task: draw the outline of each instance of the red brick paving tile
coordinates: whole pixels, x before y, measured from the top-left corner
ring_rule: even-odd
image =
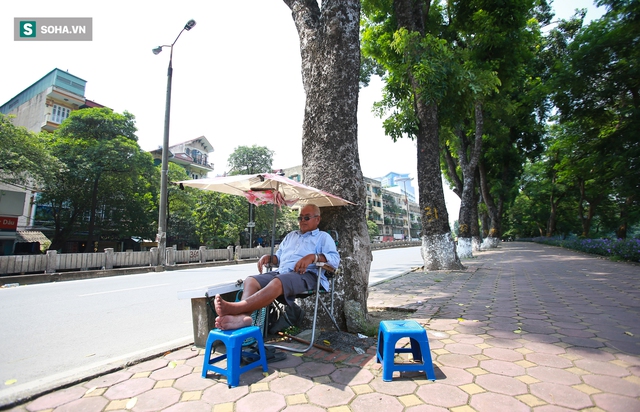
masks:
[[[458,343],[473,345],[480,344],[484,342],[484,339],[480,337],[471,335],[461,334],[456,334],[458,335],[454,335],[450,338]],[[484,333],[484,331],[483,330],[480,334]]]
[[[547,366],[557,368],[568,368],[573,366],[572,362],[565,358],[551,354],[539,353],[534,353],[536,352],[525,355],[525,359],[540,366]]]
[[[511,377],[488,374],[476,377],[475,383],[488,391],[513,396],[527,393],[528,391],[526,384],[519,380]]]
[[[161,358],[158,358],[151,360],[137,364],[132,366],[127,369],[128,372],[136,373],[145,372],[151,372],[155,370],[163,368],[169,364],[169,360]]]
[[[527,369],[527,374],[541,381],[545,382],[569,385],[581,384],[581,380],[579,376],[570,372],[560,369],[544,366],[538,366]]]
[[[589,359],[582,359],[574,362],[577,367],[578,367],[596,374],[601,374],[605,375],[621,377],[629,375],[629,373],[627,369],[617,365],[608,362],[604,362],[596,361]]]
[[[55,409],[56,412],[75,412],[79,411],[86,412],[101,412],[104,408],[109,402],[108,400],[102,397],[91,397],[79,399],[63,405]]]
[[[112,386],[125,380],[129,379],[133,374],[132,372],[128,371],[120,371],[101,376],[84,383],[83,386],[86,388],[102,388]]]
[[[640,357],[636,355],[624,354],[617,353],[616,355],[615,353],[615,357],[631,365],[640,366]]]
[[[353,357],[353,358],[348,359],[345,363],[349,365],[359,366],[363,366],[367,364],[371,357],[371,355],[367,354],[361,354],[363,355],[358,355]]]
[[[557,332],[563,335],[573,337],[588,338],[592,338],[596,336],[594,333],[583,330],[573,329],[564,329],[560,331]]]
[[[130,398],[138,395],[152,389],[156,382],[157,381],[147,378],[136,378],[138,379],[133,379],[122,382],[111,387],[105,392],[103,396],[111,400],[116,400]]]
[[[263,412],[277,412],[283,409],[286,405],[284,396],[272,392],[260,391],[262,392],[251,393],[239,400],[235,404],[235,412],[254,412],[258,411]]]
[[[517,334],[511,333],[511,339],[499,338],[491,338],[485,339],[484,343],[492,346],[493,347],[497,347],[510,349],[514,349],[519,348],[523,346],[521,343],[516,341],[519,337]],[[514,330],[518,328],[514,328]]]
[[[524,358],[524,355],[521,353],[514,350],[501,348],[495,348],[487,348],[482,351],[482,353],[492,359],[513,362],[525,359]]]
[[[329,364],[310,361],[311,362],[306,362],[298,366],[296,369],[297,374],[301,376],[314,377],[328,375],[333,372],[336,368],[333,364]]]
[[[192,346],[180,349],[176,351],[167,354],[163,357],[168,360],[184,360],[192,358],[199,355],[200,351],[196,348]]]
[[[202,367],[204,362],[204,355],[198,355],[198,356],[190,358],[191,359],[186,360],[185,364],[189,366],[196,367]]]
[[[558,355],[566,353],[566,351],[563,347],[553,344],[555,343],[538,342],[528,341],[524,343],[524,347],[535,352],[550,354],[554,355]],[[524,339],[528,338],[525,334]]]
[[[248,386],[241,386],[233,388],[228,388],[228,384],[224,383],[218,383],[204,391],[201,400],[214,405],[222,403],[234,402],[240,399],[244,396],[248,394],[249,390]]]
[[[183,364],[177,366],[173,368],[166,367],[155,371],[151,373],[150,378],[153,379],[158,380],[177,379],[181,377],[189,374],[193,372],[193,367]]]
[[[582,378],[586,384],[602,390],[603,392],[617,394],[632,397],[640,397],[640,385],[620,378],[600,375],[584,375]]]
[[[515,325],[506,330],[491,329],[486,331],[486,334],[491,335],[494,339],[501,339],[505,341],[510,341],[514,339],[514,335],[520,337],[512,332],[517,329],[517,325]],[[522,346],[522,345],[513,347],[516,348]],[[485,339],[485,343],[487,343],[486,341]]]
[[[187,402],[180,402],[167,408],[162,411],[164,412],[211,412],[212,408],[212,405],[203,401],[189,401]]]
[[[551,344],[555,343],[560,342],[559,337],[542,334],[532,333],[528,333],[521,336],[521,338],[527,341],[535,343],[546,344]],[[525,343],[524,346],[527,347],[527,343]]]
[[[445,345],[445,349],[454,354],[469,355],[474,355],[479,354],[483,351],[481,349],[471,344],[456,343],[454,344],[449,344]]]
[[[310,389],[306,394],[310,402],[326,408],[343,405],[347,405],[355,396],[354,392],[350,388],[343,385],[335,384],[319,384]]]
[[[522,367],[513,363],[497,360],[487,360],[480,362],[480,367],[490,372],[502,375],[511,376],[519,376],[525,374],[525,369]]]
[[[600,408],[608,412],[623,412],[640,411],[640,400],[628,397],[612,394],[599,394],[593,395],[594,403]]]
[[[350,356],[349,354],[342,352],[338,351],[334,353],[333,353],[325,359],[326,361],[334,363],[342,362],[348,359]]]
[[[551,404],[562,406],[573,409],[580,409],[592,406],[594,405],[588,395],[571,387],[550,382],[541,382],[530,385],[530,393]]]
[[[374,377],[370,370],[353,367],[343,367],[345,368],[340,368],[333,372],[330,376],[333,382],[352,386],[357,385],[366,384],[372,381]]]
[[[549,404],[541,406],[535,408],[535,412],[574,412],[574,409],[570,409],[562,407],[555,405],[547,405]]]
[[[54,392],[38,398],[27,405],[27,409],[30,411],[34,411],[54,408],[59,406],[81,398],[83,397],[87,390],[87,389],[81,386],[76,386],[69,388]]]
[[[588,359],[596,361],[601,361],[605,362],[608,361],[617,359],[613,354],[598,349],[582,347],[570,347],[565,350],[568,354],[580,356],[581,358]]]
[[[470,356],[466,355],[450,354],[445,354],[437,356],[437,362],[445,366],[455,367],[464,369],[473,367],[478,366],[478,361]]]
[[[466,404],[468,400],[468,394],[460,389],[456,387],[445,385],[441,385],[437,383],[420,386],[416,392],[416,395],[422,399],[427,404],[449,408]]]
[[[529,412],[531,408],[514,398],[509,396],[493,393],[481,393],[479,394],[474,394],[471,398],[469,405],[479,412],[525,412]]]
[[[272,368],[278,369],[293,368],[298,366],[304,362],[300,356],[295,356],[289,352],[283,351],[287,357],[282,360],[277,362],[273,362],[269,363],[269,367],[274,367]]]
[[[473,383],[474,375],[462,369],[452,367],[442,366],[435,369],[436,378],[438,383],[440,383],[455,386],[460,386],[466,384]]]
[[[385,382],[380,378],[370,381],[369,385],[377,392],[393,396],[399,396],[408,395],[414,393],[418,385],[413,380],[399,379],[394,380],[390,382]]]
[[[190,391],[203,390],[215,384],[215,382],[211,379],[202,378],[200,374],[192,373],[176,380],[173,387],[182,391]]]
[[[271,381],[269,386],[271,391],[284,395],[301,394],[312,388],[314,385],[313,381],[307,377],[303,377],[294,375],[288,375]]]
[[[552,324],[557,327],[560,328],[559,333],[560,333],[564,332],[561,330],[566,329],[587,329],[587,326],[576,322],[558,322],[552,321]]]
[[[548,319],[548,315],[530,313],[526,312],[524,312],[519,315],[524,318],[531,319],[543,320]]]
[[[351,402],[349,406],[352,412],[369,412],[374,411],[397,412],[403,411],[403,406],[395,397],[383,394],[373,393],[366,394],[357,396],[356,399]]]
[[[161,388],[151,390],[138,396],[137,401],[134,407],[136,412],[153,412],[162,410],[178,402],[182,393],[176,389],[171,387]]]
[[[405,409],[405,412],[448,412],[448,409],[430,405],[418,405],[416,406],[410,407]]]
[[[301,404],[297,405],[293,405],[289,406],[282,411],[283,412],[323,412],[327,411],[323,408],[314,405],[304,404]]]
[[[581,347],[592,348],[601,348],[605,346],[602,342],[592,339],[567,336],[560,338],[562,342],[575,346]]]

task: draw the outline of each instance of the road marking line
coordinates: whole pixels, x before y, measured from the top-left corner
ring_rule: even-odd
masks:
[[[125,291],[137,290],[142,289],[156,287],[170,285],[170,283],[165,283],[163,284],[152,285],[133,288],[121,289],[117,290],[107,291],[92,293],[80,295],[77,296],[81,297],[90,296],[104,294],[120,292]]]

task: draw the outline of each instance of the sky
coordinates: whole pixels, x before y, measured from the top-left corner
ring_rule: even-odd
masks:
[[[153,47],[172,44],[188,20],[193,19],[198,23],[192,30],[183,32],[173,48],[173,65],[170,134],[170,145],[205,136],[215,150],[210,156],[215,175],[228,171],[227,158],[239,146],[265,146],[274,151],[274,168],[292,167],[302,164],[301,137],[305,98],[301,78],[298,36],[289,10],[282,0],[205,1],[193,0],[144,2],[116,0],[106,2],[66,0],[27,0],[3,2],[0,20],[0,44],[4,61],[0,68],[0,106],[55,68],[64,70],[86,81],[85,97],[119,112],[128,111],[136,117],[138,142],[144,151],[162,147],[164,125],[169,47],[156,56],[152,52]],[[394,142],[383,133],[382,120],[371,112],[372,105],[381,98],[382,81],[374,77],[369,87],[360,90],[358,110],[358,134],[360,162],[364,176],[374,178],[383,176],[390,172],[416,174],[416,146],[409,138]],[[14,18],[91,17],[93,21],[93,39],[89,41],[61,42],[36,42],[14,41]],[[558,0],[553,7],[558,17],[569,18],[575,8],[588,8],[587,20],[601,17],[603,10],[594,6],[591,0]],[[459,200],[451,191],[446,190],[447,207],[451,221],[458,218]],[[417,191],[417,179],[411,183]]]

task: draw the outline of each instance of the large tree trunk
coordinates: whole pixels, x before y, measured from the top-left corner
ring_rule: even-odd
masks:
[[[579,212],[583,233],[582,231],[582,236],[587,237],[589,236],[591,224],[597,207],[602,200],[602,196],[599,196],[595,199],[591,199],[587,196],[586,189],[586,183],[584,179],[580,179],[578,184],[580,193],[579,208]],[[584,205],[586,202],[588,205],[585,217],[585,209]]]
[[[621,206],[620,212],[619,225],[616,231],[616,235],[618,239],[626,239],[627,235],[627,231],[629,214],[630,209],[632,208],[635,197],[636,196],[632,195],[627,197],[623,206]]]
[[[452,238],[448,218],[441,175],[439,153],[439,134],[438,111],[437,105],[433,102],[427,102],[420,91],[422,87],[413,75],[409,73],[414,102],[414,108],[418,121],[418,130],[416,134],[419,195],[419,203],[422,211],[421,218],[423,232],[421,249],[425,270],[458,269],[462,267],[456,251],[456,245]],[[425,35],[424,20],[429,11],[429,2],[409,0],[394,0],[393,6],[397,20],[398,28],[402,28]]]
[[[481,160],[478,164],[478,169],[480,177],[480,186],[484,202],[487,207],[488,216],[490,221],[489,226],[483,246],[487,248],[494,248],[498,246],[500,239],[500,209],[495,203],[490,193],[485,169]],[[483,224],[483,230],[485,227]]]
[[[368,291],[368,278],[372,257],[366,221],[366,197],[364,180],[359,160],[357,138],[357,116],[360,61],[359,32],[360,2],[356,0],[324,0],[320,9],[317,0],[283,0],[290,8],[299,35],[302,60],[302,76],[306,99],[302,141],[304,183],[340,196],[356,204],[352,206],[322,209],[321,228],[338,230],[342,272],[336,283],[337,298],[336,307],[341,309],[344,303],[351,300],[360,303],[366,314]],[[338,310],[338,320],[342,327],[346,324],[343,311]],[[320,326],[331,327],[327,317],[320,317]]]
[[[94,245],[95,241],[94,238],[95,224],[98,200],[98,188],[100,176],[99,174],[94,180],[92,190],[91,196],[90,217],[89,221],[88,230],[87,240],[84,251],[86,253],[90,253],[94,252]]]
[[[471,143],[462,130],[459,135],[460,141],[459,159],[463,175],[463,187],[459,217],[458,254],[460,258],[473,258],[472,220],[478,218],[473,216],[475,199],[475,175],[482,148],[483,119],[482,104],[476,101],[475,108],[475,136]]]

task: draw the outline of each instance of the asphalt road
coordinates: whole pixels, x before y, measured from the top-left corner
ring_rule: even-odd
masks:
[[[161,272],[15,287],[0,290],[0,396],[14,396],[18,393],[40,392],[63,382],[72,382],[80,376],[93,376],[118,367],[124,362],[138,360],[193,342],[190,300],[177,298],[177,292],[245,278],[255,270],[255,263],[248,264]],[[372,285],[423,265],[419,247],[375,250],[369,280]]]

